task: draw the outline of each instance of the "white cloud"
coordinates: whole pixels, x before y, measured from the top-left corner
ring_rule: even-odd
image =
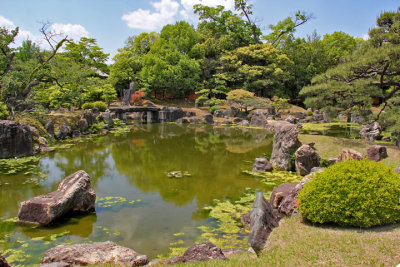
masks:
[[[74,39],[74,41],[78,41],[82,37],[87,37],[89,36],[89,32],[81,25],[77,24],[63,24],[55,23],[50,26],[50,30],[54,31],[55,33],[60,34],[66,36],[70,39]]]
[[[88,31],[82,26],[78,24],[59,24],[58,23],[50,25],[49,31],[50,30],[63,36],[68,35],[68,38],[73,39],[76,41],[83,37],[88,37],[89,35]],[[50,48],[48,44],[40,33],[34,35],[32,32],[22,29],[24,28],[19,28],[19,32],[14,41],[14,44],[10,45],[13,47],[17,47],[21,45],[23,41],[27,40],[31,40],[38,45],[43,49],[48,49]],[[15,29],[15,24],[10,20],[0,15],[0,27],[5,27],[9,29]]]
[[[178,13],[179,7],[179,3],[173,0],[162,0],[159,2],[152,2],[151,4],[156,11],[152,13],[149,9],[144,10],[140,8],[140,9],[131,12],[122,16],[122,20],[124,20],[129,28],[148,30],[154,30],[163,26],[174,22],[174,16]]]
[[[4,17],[0,15],[0,27],[13,28],[15,28],[15,26],[13,22]]]
[[[364,34],[362,37],[362,39],[367,40],[371,39],[370,38],[369,34]]]
[[[234,0],[181,0],[181,4],[183,8],[180,12],[181,16],[187,19],[197,20],[197,17],[194,15],[193,10],[193,6],[197,4],[201,4],[205,6],[209,6],[216,7],[217,5],[221,5],[225,7],[225,9],[232,10],[234,10]]]

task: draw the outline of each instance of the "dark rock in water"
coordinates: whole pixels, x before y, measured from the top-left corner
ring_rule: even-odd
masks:
[[[343,149],[340,153],[337,159],[338,162],[349,159],[359,160],[363,159],[363,155],[359,152],[352,149]]]
[[[54,124],[53,120],[49,119],[49,121],[48,119],[44,127],[48,134],[52,137],[56,136],[55,135],[54,128]]]
[[[189,118],[189,123],[198,124],[202,122],[201,119],[197,118]]]
[[[213,115],[216,117],[220,117],[223,118],[224,116],[223,112],[221,111],[223,110],[215,110]]]
[[[278,122],[274,123],[272,127],[265,127],[268,129],[273,129],[274,133],[273,150],[271,156],[270,161],[274,169],[289,171],[292,169],[291,154],[299,147],[300,143],[298,140],[299,129],[297,125],[292,124],[285,122]]]
[[[264,127],[268,122],[266,116],[261,111],[257,111],[251,116],[250,126],[255,127]]]
[[[306,175],[310,173],[312,168],[315,167],[319,167],[320,165],[320,157],[316,152],[312,146],[308,145],[302,145],[295,153],[295,164],[297,173],[302,176]]]
[[[220,248],[219,248],[212,243],[210,242],[203,242],[205,243],[197,244],[187,249],[183,255],[182,256],[178,256],[166,261],[165,263],[166,265],[170,265],[180,263],[186,263],[203,261],[214,260],[225,260],[227,259]]]
[[[18,218],[19,222],[24,223],[40,225],[47,225],[59,218],[71,212],[86,212],[94,209],[96,195],[92,188],[89,175],[85,171],[80,170],[62,180],[59,185],[57,190],[46,195],[41,195],[20,203],[19,207]]]
[[[367,156],[369,160],[378,161],[388,157],[387,150],[385,146],[377,145],[373,145],[367,149]]]
[[[232,125],[233,124],[232,121],[226,120],[222,122],[222,124],[227,125]]]
[[[268,237],[272,230],[279,225],[277,217],[273,214],[273,209],[268,201],[266,200],[261,192],[257,193],[255,201],[252,208],[250,212],[250,218],[251,232],[249,237],[249,241],[251,246],[258,255],[264,247]]]
[[[97,242],[89,244],[60,245],[46,251],[42,260],[42,263],[60,262],[62,261],[74,265],[106,265],[139,266],[146,265],[149,261],[146,255],[141,255],[129,248],[120,246],[110,241],[105,242]]]
[[[186,124],[189,123],[189,120],[185,118],[181,118],[175,121],[178,123]]]
[[[374,121],[371,121],[367,123],[362,125],[359,133],[361,138],[362,137],[363,137],[370,142],[374,142],[376,140],[380,139],[380,136],[382,131],[381,127],[378,122]]]
[[[273,169],[273,168],[269,161],[265,158],[256,158],[255,161],[254,165],[253,163],[253,167],[252,171],[255,172],[261,172],[272,171]]]
[[[174,107],[163,106],[160,111],[159,114],[159,118],[161,122],[174,122],[181,118],[182,118],[187,114],[180,108]]]
[[[400,166],[399,166],[395,168],[395,172],[398,174],[400,174]]]
[[[0,267],[10,267],[10,266],[4,257],[0,255]]]
[[[185,111],[185,116],[188,117],[192,117],[196,116],[196,113],[194,112],[187,111],[186,113]]]
[[[45,263],[38,266],[36,267],[70,267],[70,264],[66,262],[53,262],[51,263]]]
[[[20,157],[29,156],[33,155],[33,137],[32,133],[27,125],[19,123],[15,121],[5,120],[0,120],[0,158],[5,158]]]
[[[67,137],[71,137],[72,135],[72,130],[71,126],[67,125],[60,125],[59,128],[59,133],[57,137],[59,139],[66,139]]]
[[[212,124],[214,123],[213,119],[213,115],[211,114],[207,114],[205,115],[204,116],[204,122],[208,124]]]
[[[281,203],[284,199],[284,198],[288,196],[291,191],[295,188],[298,183],[286,183],[282,184],[273,188],[273,190],[271,194],[270,201],[272,208],[277,209],[278,209]]]

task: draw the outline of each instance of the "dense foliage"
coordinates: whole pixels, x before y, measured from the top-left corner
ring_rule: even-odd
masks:
[[[315,223],[334,223],[345,226],[351,226],[368,227],[387,224],[399,221],[400,217],[399,195],[400,189],[400,176],[388,167],[370,160],[351,160],[337,163],[327,168],[322,172],[315,174],[312,180],[305,184],[298,197],[300,211],[302,216],[308,220]]]
[[[378,99],[382,102],[381,111],[378,117],[385,112],[386,120],[391,120],[392,127],[400,130],[400,126],[393,118],[394,114],[398,114],[400,102],[400,75],[399,71],[400,63],[400,43],[399,38],[400,18],[400,9],[396,12],[385,12],[380,15],[377,20],[377,26],[369,31],[370,40],[361,46],[352,54],[341,59],[341,63],[335,67],[328,70],[324,73],[313,78],[312,85],[302,89],[301,94],[306,97],[305,105],[318,109],[326,110],[335,113],[357,113],[370,108],[374,100]],[[352,42],[347,42],[352,46]],[[388,123],[385,119],[383,122]]]

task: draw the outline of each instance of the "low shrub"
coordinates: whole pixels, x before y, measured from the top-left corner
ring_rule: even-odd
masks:
[[[213,114],[215,114],[213,113],[217,110],[220,110],[220,107],[217,105],[213,105],[215,106],[211,106],[210,109],[210,113]]]
[[[93,103],[94,108],[96,108],[100,111],[103,112],[107,110],[107,104],[105,102],[101,101],[97,101]]]
[[[107,104],[105,102],[101,101],[98,101],[94,102],[88,102],[83,104],[82,107],[83,110],[91,109],[96,108],[100,111],[102,112],[106,111],[107,107]]]
[[[91,128],[94,133],[100,132],[100,131],[104,129],[106,125],[102,122],[101,121],[99,122],[92,124]]]
[[[94,106],[93,103],[87,102],[89,103],[85,103],[82,105],[82,109],[85,110],[89,109],[93,109]]]
[[[322,172],[315,175],[311,181],[305,184],[298,197],[300,214],[306,219],[315,223],[335,223],[344,226],[368,227],[393,223],[400,220],[400,207],[399,203],[400,185],[400,175],[396,174],[392,169],[382,164],[367,160],[350,160],[335,164],[327,168]]]
[[[7,119],[9,115],[9,111],[8,110],[7,105],[0,101],[0,119]]]
[[[307,111],[307,116],[313,116],[313,112],[311,111]]]

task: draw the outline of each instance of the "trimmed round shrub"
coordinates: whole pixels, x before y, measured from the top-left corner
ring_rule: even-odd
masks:
[[[102,112],[106,111],[107,107],[107,104],[105,102],[99,101],[97,101],[93,103],[94,108],[96,108],[100,111]]]
[[[87,102],[89,103],[85,103],[82,105],[82,109],[84,110],[91,109],[94,107],[93,103],[91,103]]]
[[[305,184],[298,197],[299,209],[303,218],[315,223],[335,223],[344,226],[368,227],[393,223],[400,220],[400,207],[399,203],[400,191],[400,175],[396,174],[393,169],[373,161],[367,160],[350,160],[337,163],[327,168],[323,172],[315,174],[312,180]]]

